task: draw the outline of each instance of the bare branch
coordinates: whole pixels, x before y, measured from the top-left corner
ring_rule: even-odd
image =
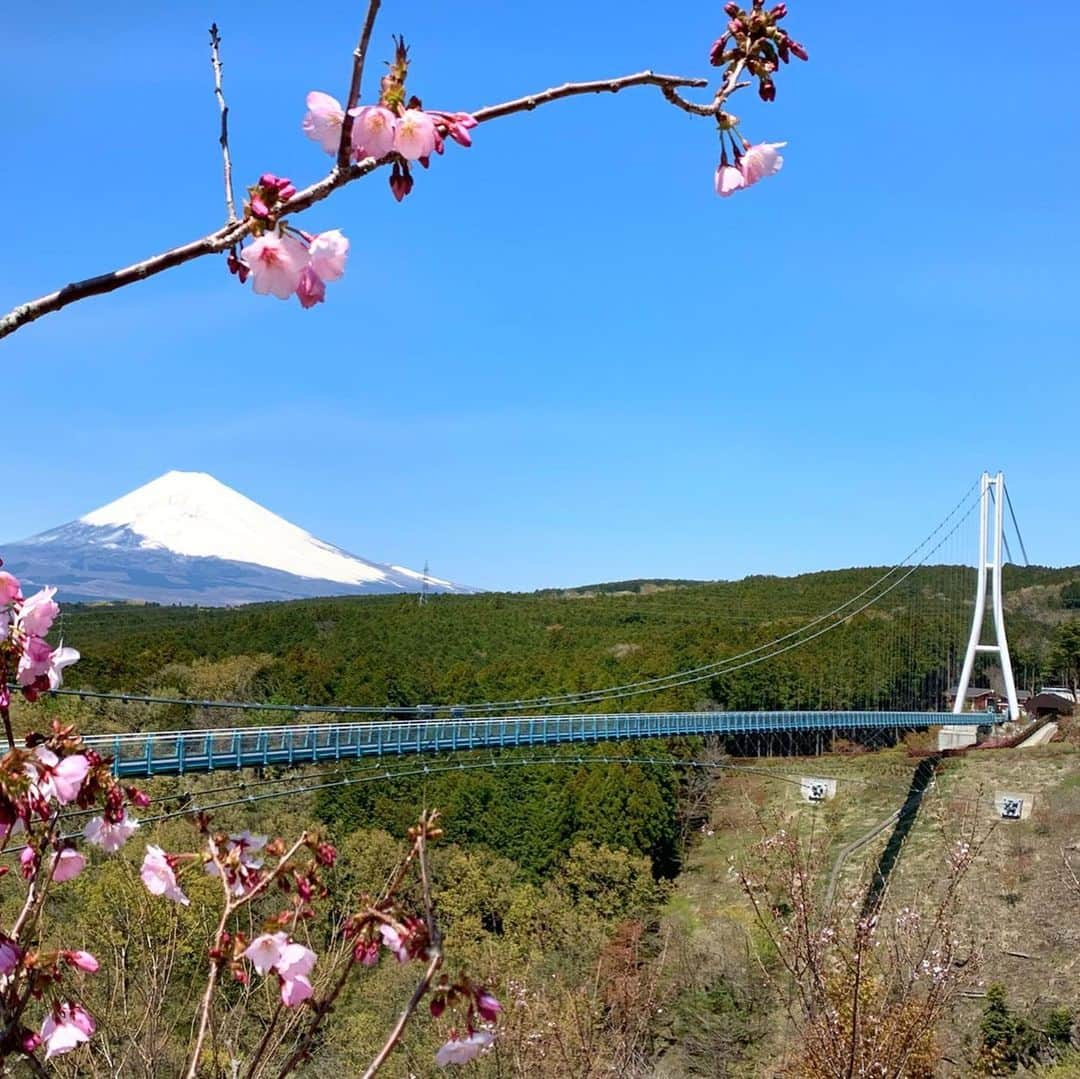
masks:
[[[479,123],[520,112],[531,111],[540,106],[563,98],[585,94],[610,92],[615,93],[629,87],[649,85],[660,87],[703,87],[708,85],[708,80],[656,74],[650,70],[635,74],[611,79],[577,83],[567,83],[540,93],[506,102],[498,105],[481,108],[472,114]]]
[[[227,220],[231,224],[237,221],[236,217],[232,183],[232,169],[228,138],[228,107],[223,94],[220,55],[220,35],[216,23],[212,23],[210,29],[211,61],[214,77],[215,95],[219,105],[221,120],[219,140],[223,158],[225,201],[227,212]]]
[[[252,232],[253,222],[246,220],[229,224],[203,237],[119,269],[69,284],[58,290],[15,307],[0,319],[0,338],[6,337],[25,325],[45,315],[92,296],[105,294],[138,282],[198,258],[227,251]],[[535,94],[478,110],[472,115],[481,123],[533,109],[563,98],[590,93],[614,92],[634,86],[678,87],[703,87],[708,80],[656,74],[646,71],[618,78],[580,83],[569,83]],[[276,209],[279,217],[300,212],[329,196],[335,190],[363,177],[378,167],[397,159],[391,154],[380,159],[368,158],[341,169],[336,166],[327,176],[297,193]]]
[[[409,1001],[399,1017],[387,1040],[363,1075],[363,1079],[370,1079],[376,1074],[395,1047],[417,1007],[427,992],[434,977],[442,963],[442,951],[434,950],[424,974],[414,991]]]
[[[354,119],[349,112],[356,107],[359,101],[363,72],[368,48],[381,0],[369,0],[367,12],[358,43],[353,54],[353,69],[348,97],[345,105],[341,136],[336,159],[337,169],[342,170],[347,167],[351,151],[351,133]]]

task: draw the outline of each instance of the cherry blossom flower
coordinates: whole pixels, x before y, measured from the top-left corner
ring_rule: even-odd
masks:
[[[66,951],[62,953],[65,961],[70,965],[85,972],[94,973],[99,970],[99,962],[92,954],[81,950],[76,951]]]
[[[76,800],[89,769],[89,762],[86,756],[77,753],[59,760],[56,754],[44,747],[39,746],[35,751],[41,775],[39,781],[39,791],[44,798],[54,798],[64,806]]]
[[[354,117],[351,138],[353,154],[357,161],[368,157],[381,158],[395,148],[395,136],[399,122],[392,111],[382,106],[360,106],[349,113]]]
[[[344,120],[344,111],[339,101],[330,95],[319,91],[311,91],[306,98],[307,111],[302,122],[302,130],[311,139],[319,143],[322,149],[328,153],[336,153],[340,142],[342,125]]]
[[[380,924],[379,931],[382,937],[384,946],[394,953],[399,963],[408,962],[409,954],[405,942],[401,934],[392,926],[385,924]]]
[[[435,1062],[438,1067],[445,1067],[450,1064],[463,1064],[467,1063],[476,1057],[494,1041],[494,1035],[487,1031],[476,1031],[461,1039],[450,1039],[436,1053]]]
[[[301,274],[296,290],[297,297],[302,307],[308,309],[325,300],[326,288],[323,280],[310,265],[305,267]]]
[[[21,598],[21,588],[19,580],[10,573],[6,571],[0,571],[0,605],[5,605]]]
[[[6,976],[12,974],[18,966],[22,957],[22,952],[14,942],[6,938],[0,938],[0,975]]]
[[[722,197],[728,197],[736,191],[746,186],[746,181],[741,168],[722,162],[717,168],[715,176],[715,189],[717,194]]]
[[[286,299],[296,291],[303,270],[307,262],[307,252],[301,242],[289,235],[281,236],[266,233],[244,249],[240,257],[250,272],[254,291],[261,295],[271,294],[280,299]]]
[[[41,677],[47,675],[52,657],[52,650],[45,640],[38,637],[29,637],[25,643],[19,661],[17,671],[17,680],[20,686],[29,687]]]
[[[225,867],[232,895],[243,896],[258,880],[257,870],[261,869],[264,860],[254,855],[266,845],[269,837],[265,835],[256,835],[246,830],[230,836],[224,854]],[[216,877],[221,875],[218,865],[215,861],[210,861],[205,864],[206,874]]]
[[[107,853],[116,853],[139,827],[138,820],[126,814],[121,820],[114,822],[106,820],[103,816],[96,817],[89,821],[84,830],[84,835],[88,842],[100,847]]]
[[[786,141],[777,143],[760,143],[747,147],[741,163],[741,168],[746,187],[754,184],[763,178],[774,175],[780,171],[783,165],[783,157],[776,151],[787,145]]]
[[[288,1007],[296,1007],[313,995],[313,989],[307,976],[298,976],[291,979],[282,979],[281,986],[281,998],[284,1005]]]
[[[334,229],[319,234],[313,237],[308,248],[309,265],[323,282],[331,282],[340,279],[344,274],[345,262],[350,246],[349,241],[340,230]]]
[[[29,880],[34,874],[37,868],[38,860],[36,851],[30,846],[26,846],[22,851],[19,858],[20,864],[20,873],[23,878]]]
[[[415,109],[410,109],[405,111],[398,121],[394,138],[394,149],[407,160],[412,161],[428,157],[435,149],[438,137],[435,121],[425,112]]]
[[[95,1029],[95,1023],[92,1017],[79,1005],[67,1002],[60,1005],[47,1015],[41,1029],[41,1038],[47,1047],[45,1060],[70,1051],[80,1044],[89,1040]]]
[[[317,958],[315,953],[301,944],[294,942],[289,942],[282,949],[280,958],[275,965],[280,976],[287,981],[307,977],[315,963]]]
[[[178,885],[174,870],[163,850],[155,845],[148,845],[140,871],[141,879],[150,894],[164,897],[186,906],[191,902]]]
[[[55,690],[60,688],[64,683],[64,669],[79,661],[82,657],[77,648],[65,648],[62,640],[59,647],[53,649],[53,653],[49,660],[49,689]]]
[[[283,950],[289,943],[288,935],[282,931],[271,934],[265,933],[253,939],[243,954],[252,964],[258,974],[265,974],[272,969],[276,968],[282,957]]]
[[[60,852],[54,860],[54,866],[52,872],[52,878],[54,882],[61,883],[71,880],[80,874],[86,866],[86,857],[75,850],[67,849]]]
[[[56,587],[47,587],[27,598],[23,603],[17,618],[17,625],[24,633],[30,636],[45,637],[59,611],[59,606],[52,598],[56,592]]]

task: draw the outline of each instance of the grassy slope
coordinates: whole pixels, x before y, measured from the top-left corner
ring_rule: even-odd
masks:
[[[1059,1004],[1080,1012],[1080,898],[1066,883],[1061,860],[1062,848],[1072,848],[1074,864],[1080,857],[1080,751],[1076,744],[1057,742],[1041,749],[979,752],[947,762],[910,835],[892,877],[887,905],[896,908],[916,902],[942,873],[947,836],[965,811],[975,811],[988,836],[969,877],[959,935],[979,942],[982,963],[970,991],[977,993],[993,981],[1002,981],[1016,1010],[1037,1013]],[[701,834],[668,906],[664,921],[682,952],[693,958],[701,987],[738,974],[751,932],[751,919],[732,867],[765,828],[779,824],[827,834],[829,856],[821,865],[817,884],[823,891],[838,850],[902,804],[914,764],[900,748],[860,756],[759,762],[775,779],[751,774],[731,775],[718,782],[710,825],[713,835]],[[978,997],[965,998],[940,1040],[945,1053],[956,1063],[943,1069],[946,1074],[971,1074],[964,1060],[964,1037],[976,1030],[982,1006]],[[889,829],[848,860],[840,879],[838,902],[857,903],[889,834]],[[840,776],[839,796],[825,807],[801,803],[796,789],[779,777],[809,774]],[[992,799],[997,790],[1025,791],[1035,798],[1031,819],[1020,823],[996,821]],[[756,1054],[730,1074],[759,1075],[782,1038],[783,1020],[774,1015]],[[668,1050],[660,1074],[675,1076],[695,1073],[683,1039]]]

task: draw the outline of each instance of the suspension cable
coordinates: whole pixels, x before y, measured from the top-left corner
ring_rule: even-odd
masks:
[[[451,706],[316,705],[198,699],[75,689],[52,690],[51,695],[138,703],[298,714],[351,714],[384,715],[388,713],[424,715],[434,710],[452,708],[464,717],[469,714],[591,704],[677,688],[755,665],[808,643],[865,610],[891,592],[929,559],[959,528],[972,512],[973,505],[923,557],[890,585],[853,610],[846,609],[878,589],[930,543],[963,507],[978,485],[977,481],[933,530],[905,558],[864,589],[830,611],[781,636],[732,656],[693,668],[597,690],[571,692],[540,697]],[[802,634],[831,619],[837,619],[807,637]],[[781,649],[777,646],[801,637]]]

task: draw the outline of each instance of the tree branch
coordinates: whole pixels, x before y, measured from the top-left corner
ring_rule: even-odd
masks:
[[[342,129],[336,160],[338,170],[343,170],[348,166],[351,150],[351,133],[354,119],[349,112],[356,107],[359,101],[363,72],[368,48],[381,0],[369,0],[367,12],[358,43],[353,54],[353,69],[348,97],[345,105]]]
[[[216,23],[212,23],[210,29],[211,61],[214,77],[215,95],[219,104],[221,123],[219,141],[223,158],[224,188],[228,222],[231,224],[237,221],[235,210],[232,181],[232,169],[228,138],[228,107],[223,94],[220,55],[220,36]]]
[[[69,284],[58,290],[17,306],[0,319],[0,339],[38,318],[90,297],[115,291],[201,257],[226,251],[252,232],[253,221],[245,220],[229,224],[207,235],[125,267]],[[646,71],[613,79],[562,85],[537,94],[480,109],[472,115],[480,123],[527,111],[563,98],[591,93],[615,92],[633,86],[679,87],[703,87],[708,80],[656,74]],[[335,190],[363,177],[378,167],[396,159],[396,155],[390,154],[380,159],[368,158],[342,169],[335,166],[327,176],[297,193],[277,209],[278,217],[301,212],[327,197]]]

